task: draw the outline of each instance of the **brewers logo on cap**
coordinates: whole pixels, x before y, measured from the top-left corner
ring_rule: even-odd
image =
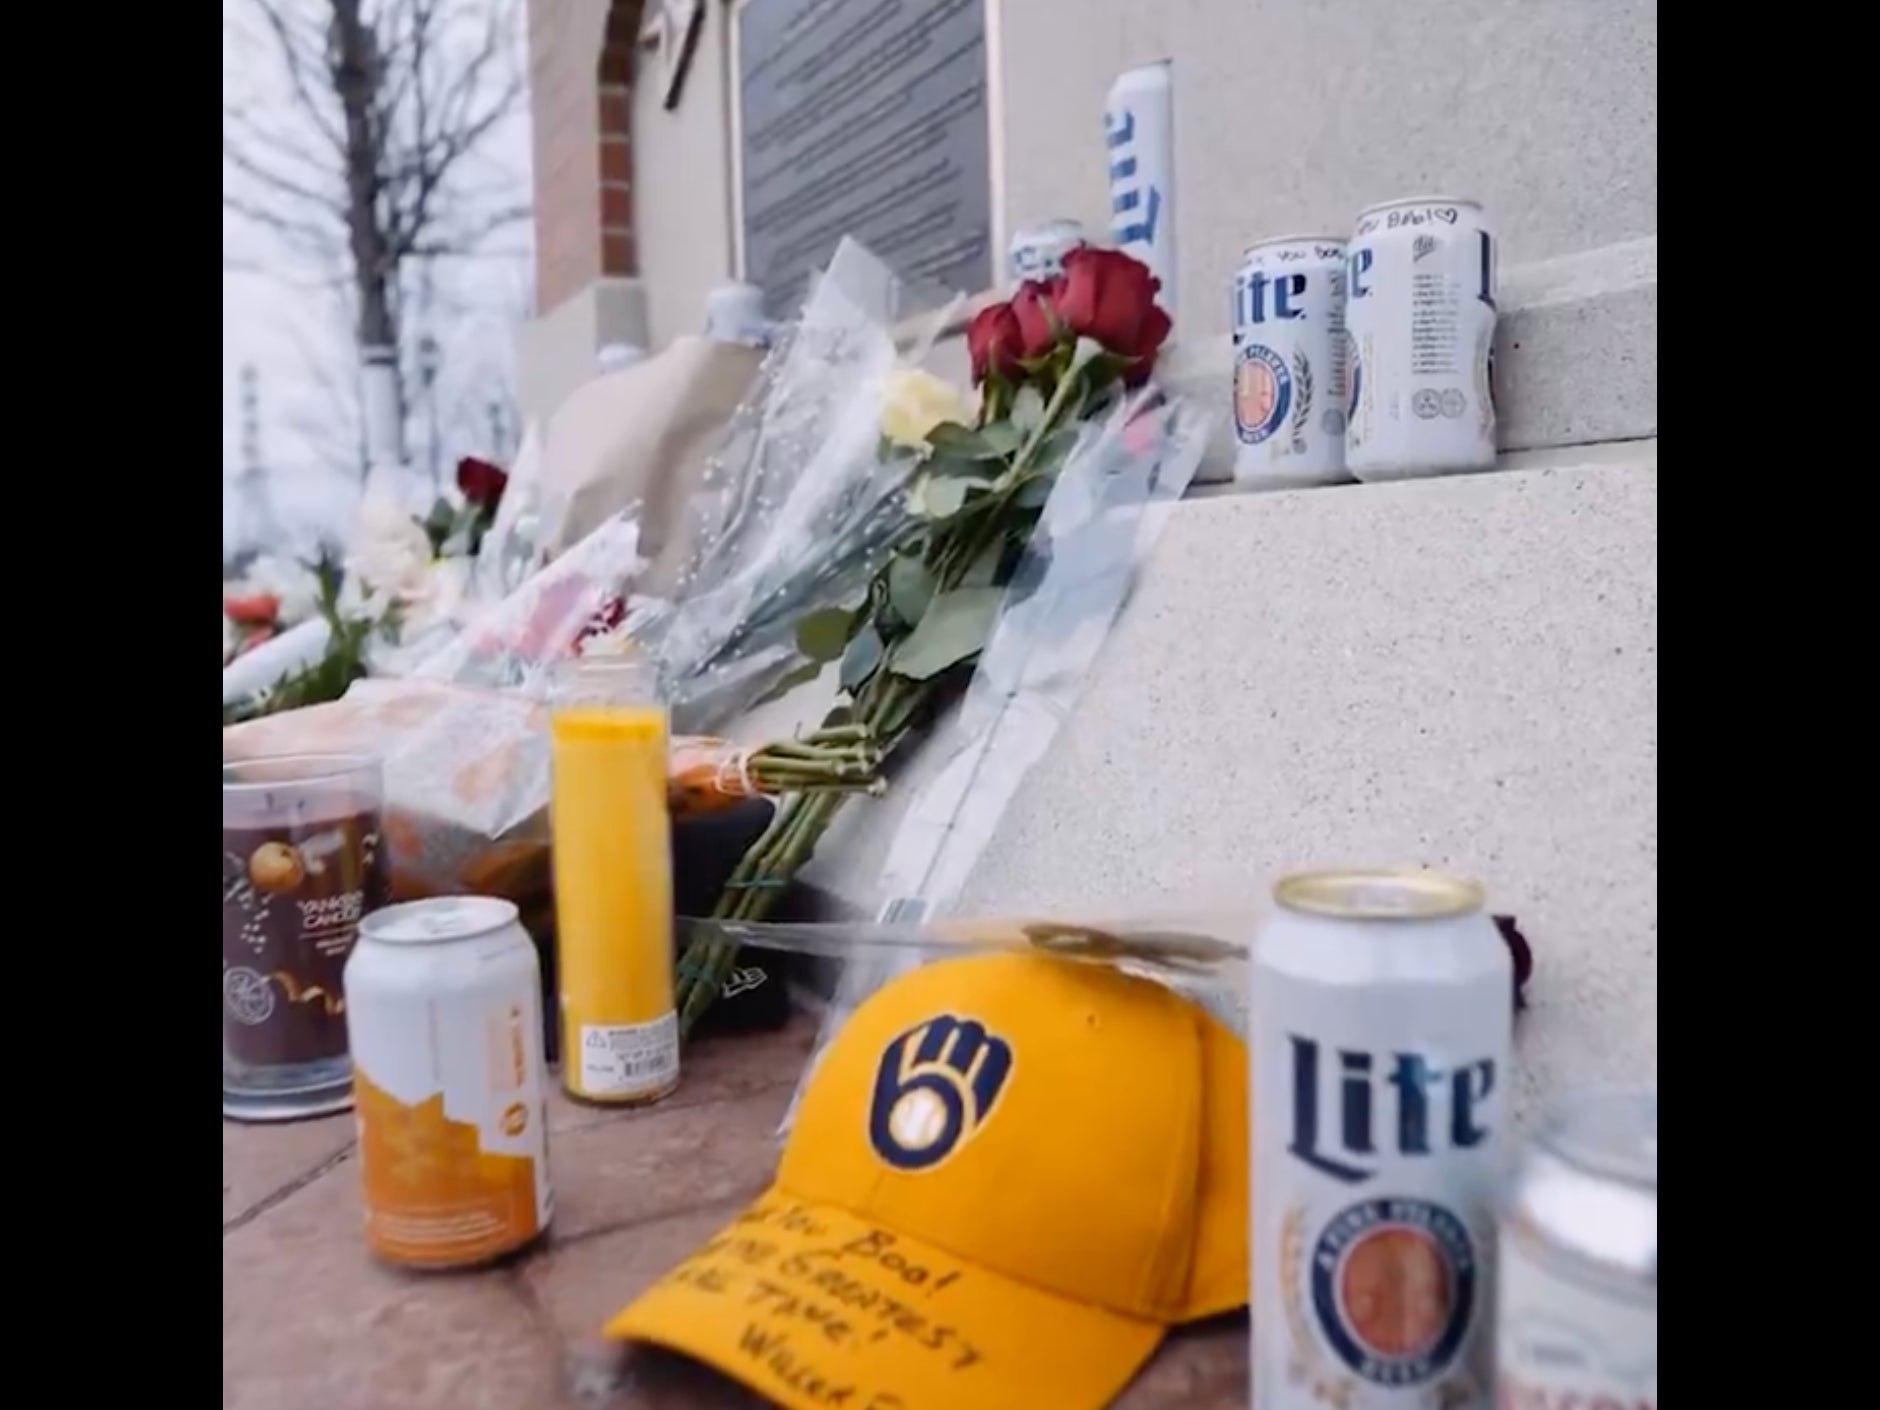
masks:
[[[977,1131],[990,1114],[1013,1069],[1012,1047],[976,1021],[943,1013],[898,1035],[884,1050],[877,1069],[869,1117],[869,1139],[876,1153],[891,1166],[910,1171],[930,1170]]]
[[[1362,1378],[1381,1385],[1410,1386],[1430,1380],[1446,1370],[1462,1344],[1474,1309],[1476,1258],[1469,1232],[1455,1215],[1441,1206],[1408,1197],[1364,1200],[1341,1211],[1322,1230],[1311,1252],[1309,1286],[1313,1308],[1329,1345],[1343,1363]]]
[[[1270,438],[1286,421],[1293,393],[1293,379],[1285,361],[1269,348],[1255,343],[1241,348],[1235,374],[1234,401],[1237,436],[1243,444],[1256,445]]]

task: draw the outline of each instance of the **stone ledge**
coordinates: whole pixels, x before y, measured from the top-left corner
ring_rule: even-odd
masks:
[[[1501,450],[1508,453],[1656,437],[1657,239],[1652,236],[1553,260],[1503,270],[1496,344],[1496,382]],[[1164,365],[1163,378],[1170,387],[1221,409],[1197,483],[1231,483],[1235,441],[1227,402],[1232,366],[1232,338],[1222,337],[1173,348]]]

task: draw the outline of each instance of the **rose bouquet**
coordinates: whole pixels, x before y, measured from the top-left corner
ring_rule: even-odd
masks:
[[[966,336],[979,400],[976,415],[962,416],[937,379],[911,373],[887,404],[881,461],[906,482],[912,521],[894,540],[885,560],[853,600],[824,600],[794,624],[799,663],[783,680],[807,677],[835,664],[843,696],[824,725],[856,728],[883,755],[892,753],[946,692],[967,678],[999,615],[1015,570],[1067,459],[1087,443],[1086,424],[1120,411],[1125,436],[1160,434],[1147,410],[1160,394],[1130,391],[1148,382],[1171,322],[1154,300],[1158,284],[1142,264],[1119,252],[1079,249],[1066,258],[1063,276],[1049,283],[1026,282],[1009,301],[981,310]],[[841,792],[789,795],[733,875],[713,913],[719,921],[762,921],[847,799]],[[706,934],[690,942],[680,963],[680,1018],[686,1032],[713,999],[735,960],[736,944]]]

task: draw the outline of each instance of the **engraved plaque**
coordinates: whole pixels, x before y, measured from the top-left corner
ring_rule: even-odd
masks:
[[[946,292],[975,293],[993,286],[985,0],[746,0],[737,15],[739,180],[744,278],[763,289],[771,316],[792,318],[802,306],[812,274],[824,267],[844,235],[854,235],[906,279],[933,282]]]

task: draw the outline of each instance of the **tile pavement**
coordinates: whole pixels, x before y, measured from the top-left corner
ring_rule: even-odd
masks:
[[[608,1112],[556,1099],[551,1109],[551,1153],[557,1205],[554,1229],[542,1246],[502,1266],[455,1274],[409,1274],[379,1266],[364,1251],[351,1115],[284,1127],[224,1126],[224,1410],[750,1410],[761,1403],[722,1378],[678,1358],[611,1348],[596,1335],[602,1321],[682,1257],[764,1187],[774,1162],[773,1135],[814,1037],[814,1025],[802,1019],[778,1034],[708,1040],[692,1051],[681,1091],[652,1111]],[[1245,1319],[1230,1319],[1173,1337],[1115,1405],[1115,1410],[1236,1410],[1246,1405]]]

